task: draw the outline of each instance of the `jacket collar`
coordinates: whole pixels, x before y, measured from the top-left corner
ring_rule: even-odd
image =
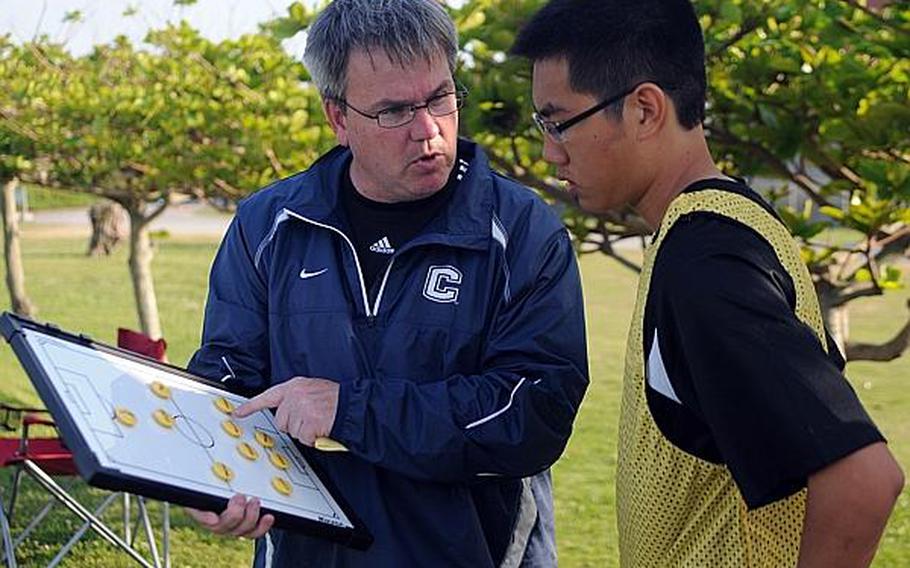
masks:
[[[459,167],[458,159],[466,159],[469,163],[466,174],[455,189],[449,202],[438,217],[432,221],[409,245],[423,244],[431,242],[476,248],[486,247],[491,235],[493,199],[492,192],[492,175],[486,155],[478,145],[466,139],[458,139],[458,153],[455,168]],[[289,194],[285,208],[298,215],[343,230],[339,199],[339,179],[351,156],[350,150],[344,147],[337,146],[319,158],[301,177],[300,184]]]

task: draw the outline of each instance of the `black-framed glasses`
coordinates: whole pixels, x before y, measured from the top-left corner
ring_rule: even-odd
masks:
[[[442,93],[429,98],[422,104],[410,104],[398,105],[382,109],[375,114],[370,114],[358,109],[345,100],[339,99],[341,103],[363,117],[376,120],[379,127],[388,129],[400,127],[408,124],[413,121],[417,111],[425,108],[429,114],[436,117],[442,117],[452,114],[462,107],[468,93],[466,89],[460,88],[455,90]]]
[[[633,92],[640,86],[645,83],[654,81],[642,81],[616,95],[610,97],[564,121],[554,121],[546,119],[537,112],[532,113],[533,121],[539,130],[544,134],[549,136],[554,142],[561,143],[565,141],[564,132],[568,129],[589,117],[613,104],[627,96]]]

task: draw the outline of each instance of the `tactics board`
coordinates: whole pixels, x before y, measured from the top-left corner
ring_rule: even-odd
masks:
[[[221,511],[230,497],[237,493],[260,498],[262,511],[276,515],[276,525],[322,536],[360,549],[370,545],[370,535],[339,496],[333,494],[292,440],[275,426],[271,412],[262,411],[242,419],[231,417],[231,411],[248,399],[225,390],[220,384],[195,377],[184,370],[8,314],[0,318],[2,330],[55,420],[68,447],[72,450],[79,472],[91,485],[134,493],[203,509]]]

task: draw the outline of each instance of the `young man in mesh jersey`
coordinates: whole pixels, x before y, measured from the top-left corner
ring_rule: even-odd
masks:
[[[622,566],[813,567],[868,566],[903,482],[903,474],[843,374],[844,360],[825,332],[810,277],[788,232],[767,204],[744,183],[718,172],[709,152],[702,127],[706,86],[703,36],[689,0],[554,0],[541,9],[520,33],[512,52],[533,61],[534,118],[544,135],[543,153],[583,209],[596,213],[632,205],[656,233],[646,254],[629,338],[621,415],[617,493]]]
[[[371,567],[547,567],[556,565],[552,499],[548,468],[565,448],[587,381],[583,304],[572,244],[558,217],[527,188],[492,172],[480,147],[457,136],[458,111],[464,99],[453,78],[457,45],[455,28],[442,6],[434,0],[335,0],[318,17],[308,31],[305,61],[323,98],[325,114],[340,144],[305,171],[273,184],[242,202],[213,264],[201,347],[189,367],[200,375],[231,381],[236,388],[260,394],[236,412],[241,417],[268,407],[276,408],[276,425],[307,446],[325,435],[345,445],[350,452],[309,453],[375,537],[371,548],[362,552],[272,526],[272,515],[261,515],[258,500],[235,496],[222,513],[192,511],[197,521],[216,533],[257,538],[255,566]]]

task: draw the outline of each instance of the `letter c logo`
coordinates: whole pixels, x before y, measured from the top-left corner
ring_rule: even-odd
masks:
[[[423,296],[432,301],[439,303],[457,303],[459,292],[459,286],[462,282],[462,274],[459,270],[452,266],[444,265],[446,266],[430,266],[428,270],[427,277],[423,291]]]

